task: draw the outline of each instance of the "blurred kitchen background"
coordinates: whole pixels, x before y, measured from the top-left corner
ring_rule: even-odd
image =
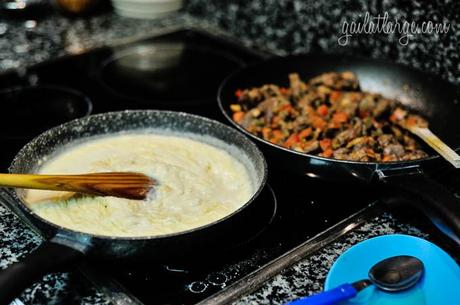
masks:
[[[188,25],[225,33],[241,40],[245,45],[271,51],[280,54],[313,52],[317,51],[350,53],[391,60],[437,74],[454,83],[460,83],[460,61],[459,57],[460,35],[460,2],[444,0],[434,1],[359,0],[323,1],[303,0],[291,1],[263,0],[251,1],[235,0],[231,1],[177,0],[114,0],[112,4],[107,0],[1,0],[0,23],[0,71],[23,67],[67,54],[81,53],[88,49],[103,45],[110,45],[125,40],[151,35],[171,27]],[[396,20],[420,23],[429,20],[450,25],[447,33],[439,34],[434,33],[413,35],[405,46],[399,42],[401,34],[354,34],[345,46],[339,45],[338,39],[342,34],[344,22],[362,21],[366,12],[373,16],[387,12],[390,20]],[[138,18],[122,17],[114,11],[113,7],[122,14]]]

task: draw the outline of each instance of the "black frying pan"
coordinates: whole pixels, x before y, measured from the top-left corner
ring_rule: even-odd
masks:
[[[266,182],[267,170],[265,159],[255,144],[235,130],[218,122],[201,117],[184,113],[161,111],[123,111],[96,115],[72,121],[47,131],[28,143],[17,155],[10,168],[11,173],[29,173],[37,170],[39,160],[76,141],[81,141],[89,137],[146,128],[165,130],[181,134],[185,133],[208,136],[199,140],[229,151],[245,165],[249,172],[255,189],[255,194],[244,206],[226,217],[202,227],[174,234],[149,237],[115,237],[99,236],[70,230],[51,223],[32,213],[22,200],[25,191],[6,189],[2,194],[10,209],[47,239],[37,250],[20,262],[0,271],[0,304],[7,304],[25,288],[46,273],[63,269],[84,256],[93,259],[122,261],[127,262],[172,260],[176,257],[186,257],[200,251],[220,245],[218,241],[225,241],[225,243],[238,242],[235,235],[248,233],[253,225],[262,219],[260,215],[267,203],[257,199]],[[219,143],[210,139],[219,139]]]
[[[234,126],[259,143],[271,165],[312,177],[346,182],[385,183],[405,192],[417,200],[411,200],[415,205],[427,212],[441,229],[459,242],[460,232],[460,200],[457,199],[442,186],[430,179],[429,175],[449,165],[432,151],[429,157],[414,161],[383,163],[346,161],[300,153],[268,142],[251,134],[232,120],[230,105],[236,102],[235,90],[270,84],[288,85],[288,73],[298,72],[301,78],[305,80],[325,72],[340,71],[356,72],[363,90],[377,92],[389,97],[399,99],[402,103],[426,116],[429,120],[430,129],[454,149],[460,148],[460,116],[459,90],[453,85],[434,76],[389,62],[338,55],[322,55],[302,55],[276,58],[241,69],[227,78],[219,89],[218,98],[219,105],[224,115]]]

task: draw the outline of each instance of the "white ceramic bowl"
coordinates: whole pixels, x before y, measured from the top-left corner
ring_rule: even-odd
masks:
[[[178,10],[183,6],[183,0],[112,0],[112,4],[114,8],[116,13],[122,16],[136,18],[149,19],[153,19],[161,17]]]

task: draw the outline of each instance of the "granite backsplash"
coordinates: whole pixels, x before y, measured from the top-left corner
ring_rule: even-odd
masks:
[[[134,39],[147,35],[152,35],[167,28],[188,24],[188,18],[183,14],[176,14],[157,20],[144,20],[119,17],[111,11],[87,18],[68,18],[55,13],[51,13],[45,17],[36,19],[24,18],[7,19],[0,16],[0,72],[12,69],[21,69],[25,67],[65,55],[82,53],[89,49],[113,44],[121,40]]]
[[[460,2],[452,0],[414,1],[380,0],[345,0],[331,1],[297,0],[288,1],[266,0],[247,1],[243,0],[211,1],[199,0],[186,0],[184,9],[178,14],[158,20],[140,20],[120,17],[110,12],[96,15],[89,18],[68,18],[55,14],[36,20],[17,20],[5,19],[0,14],[0,71],[23,67],[67,54],[79,53],[89,48],[109,44],[120,39],[154,34],[158,28],[179,25],[189,25],[225,31],[241,40],[247,45],[270,49],[280,54],[315,52],[319,51],[349,53],[394,61],[436,74],[456,84],[460,84]],[[405,33],[385,34],[353,34],[345,45],[340,45],[337,40],[343,35],[344,22],[349,23],[348,33],[351,32],[352,22],[363,23],[367,12],[371,18],[388,14],[388,22],[401,23],[405,21],[419,25],[426,21],[445,24],[449,27],[445,33],[417,34],[408,37],[407,44],[401,44],[400,39]]]
[[[269,0],[248,1],[244,0],[218,1],[187,0],[186,9],[189,14],[206,20],[238,37],[243,38],[246,42],[274,50],[281,54],[313,52],[332,52],[349,53],[394,61],[436,74],[456,84],[460,84],[460,1],[450,0],[423,1],[373,0],[344,0],[332,1],[298,0],[287,1]],[[363,23],[367,12],[370,18],[388,14],[387,27],[390,22],[402,24],[406,21],[421,26],[423,22],[443,23],[447,25],[447,31],[437,34],[433,33],[417,34],[410,36],[406,45],[400,42],[400,38],[405,35],[405,31],[387,35],[383,33],[368,34],[364,33],[352,35],[345,46],[338,44],[338,38],[344,34],[344,22],[348,22],[348,33],[351,33],[352,21]]]

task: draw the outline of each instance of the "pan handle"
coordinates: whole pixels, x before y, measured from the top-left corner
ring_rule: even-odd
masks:
[[[9,304],[25,289],[48,273],[64,270],[83,257],[83,252],[53,241],[45,241],[34,251],[26,256],[22,261],[14,263],[5,269],[0,271],[0,304],[5,305]]]
[[[427,176],[420,168],[416,168],[408,173],[407,168],[400,172],[397,170],[392,170],[378,171],[379,180],[392,187],[402,190],[405,195],[409,195],[411,199],[406,201],[414,207],[420,210],[429,217],[432,222],[445,234],[460,245],[460,200],[451,192],[442,185],[436,181]],[[386,203],[392,204],[391,199],[385,199]]]

